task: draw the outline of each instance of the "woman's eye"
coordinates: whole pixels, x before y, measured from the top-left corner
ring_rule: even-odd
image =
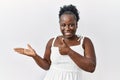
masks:
[[[74,24],[67,24],[69,25],[65,24],[61,24],[61,27],[66,27],[66,26],[70,27],[74,27],[76,25]]]
[[[64,27],[67,25],[63,24],[60,26]]]
[[[68,25],[71,27],[72,27],[75,25],[73,24]]]

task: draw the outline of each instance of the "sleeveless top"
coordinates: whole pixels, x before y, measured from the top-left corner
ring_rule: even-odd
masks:
[[[53,45],[56,39],[57,38],[54,38],[51,49],[51,54],[50,58],[51,60],[51,64],[50,68],[47,73],[44,79],[45,80],[82,80],[82,69],[79,68],[71,58],[67,55],[61,55],[59,52],[59,48],[54,46]],[[84,56],[84,51],[82,47],[83,42],[84,38],[85,37],[80,36],[78,40],[79,42],[80,40],[80,44],[79,45],[71,46],[70,47],[70,48],[80,54],[80,55]]]

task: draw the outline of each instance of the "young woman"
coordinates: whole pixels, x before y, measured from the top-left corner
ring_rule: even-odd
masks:
[[[94,47],[92,41],[87,37],[80,35],[82,36],[78,36],[76,33],[76,31],[78,27],[79,15],[78,11],[74,5],[66,5],[62,7],[61,6],[59,13],[59,20],[60,28],[62,35],[59,35],[50,39],[47,44],[46,47],[45,51],[44,56],[43,58],[38,55],[37,54],[35,50],[29,45],[28,44],[28,49],[24,48],[14,48],[15,51],[21,54],[29,56],[33,58],[39,66],[45,70],[49,70],[48,71],[44,79],[45,80],[81,80],[81,74],[82,70],[89,72],[94,72],[94,71],[96,67],[96,59]]]

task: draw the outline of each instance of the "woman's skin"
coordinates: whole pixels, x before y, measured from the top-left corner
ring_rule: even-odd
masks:
[[[80,38],[76,35],[77,26],[78,28],[77,22],[75,16],[76,15],[70,14],[62,14],[60,18],[59,25],[60,23],[60,27],[61,33],[64,35],[57,36],[56,40],[55,41],[54,46],[59,48],[59,51],[61,55],[68,55],[78,66],[80,68],[88,72],[94,72],[96,65],[96,58],[95,54],[94,47],[91,41],[88,37],[85,37],[83,42],[82,46],[84,50],[84,56],[80,55],[80,53],[78,53],[70,48],[70,46],[73,46],[81,44],[79,43],[81,42],[77,40]],[[21,54],[26,55],[32,57],[39,66],[44,69],[47,70],[50,68],[51,62],[50,58],[51,52],[52,43],[54,38],[51,38],[48,42],[46,46],[45,53],[44,52],[44,57],[42,58],[38,55],[37,54],[33,48],[28,44],[28,48],[14,48],[15,51]]]

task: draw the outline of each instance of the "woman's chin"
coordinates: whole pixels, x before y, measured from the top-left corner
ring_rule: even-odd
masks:
[[[74,35],[63,35],[65,36],[63,37],[68,39],[72,37]]]

